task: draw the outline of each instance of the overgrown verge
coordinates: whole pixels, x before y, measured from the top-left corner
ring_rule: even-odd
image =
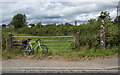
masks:
[[[86,60],[90,60],[96,58],[105,58],[109,56],[118,56],[118,50],[119,52],[118,47],[114,47],[110,49],[109,48],[105,50],[100,49],[100,48],[95,50],[94,48],[90,49],[83,50],[77,51],[79,50],[76,51],[75,49],[74,51],[72,50],[66,53],[64,53],[64,55],[62,56],[64,56],[66,60],[73,61]]]
[[[72,61],[88,60],[90,60],[96,58],[106,58],[108,56],[118,56],[118,50],[119,52],[118,47],[114,47],[110,49],[109,48],[105,50],[100,49],[96,49],[96,52],[94,48],[90,49],[85,48],[78,51],[79,50],[66,50],[68,51],[64,50],[59,51],[57,50],[49,50],[48,54],[45,56],[41,55],[41,56],[36,53],[36,52],[32,55],[31,53],[31,55],[26,57],[22,56],[23,58],[27,58],[27,57],[31,59],[34,59],[41,60],[45,58],[46,59],[54,59],[55,56],[58,56],[63,58],[63,60]],[[14,49],[10,51],[8,50],[4,50],[2,53],[2,58],[5,59],[12,59],[13,58],[14,59],[17,55],[19,59],[20,56],[21,58],[21,55],[19,49]]]
[[[11,59],[15,57],[20,55],[20,51],[17,49],[13,49],[11,50],[3,50],[2,53],[2,58],[3,60],[7,59]]]

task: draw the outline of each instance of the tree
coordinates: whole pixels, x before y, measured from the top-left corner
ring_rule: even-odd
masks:
[[[36,25],[34,24],[29,24],[31,27],[32,28]]]
[[[13,17],[11,22],[9,23],[12,25],[16,28],[18,28],[23,27],[27,25],[26,19],[27,17],[26,16],[21,14],[18,14]]]
[[[96,19],[92,19],[88,20],[88,21],[90,25],[94,25],[96,21]]]
[[[2,24],[2,27],[5,28],[6,28],[6,24]]]
[[[69,27],[72,26],[70,23],[65,23],[65,27]]]
[[[38,22],[36,25],[37,28],[42,28],[43,27],[41,23],[42,22]]]

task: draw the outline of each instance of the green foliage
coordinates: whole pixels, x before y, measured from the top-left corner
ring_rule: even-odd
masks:
[[[5,26],[6,28],[6,24],[2,24],[3,29]]]
[[[8,34],[10,33],[14,33],[14,31],[15,33],[14,28],[6,28],[8,29],[5,28],[3,29],[2,30],[2,49],[5,50],[6,48],[6,39],[7,39],[9,35]]]
[[[32,28],[36,25],[34,24],[29,24],[31,27]]]
[[[100,57],[113,56],[117,56],[118,54],[118,47],[114,47],[111,49],[102,50],[101,48],[97,48],[96,52],[94,48],[88,49],[90,48],[86,49],[88,48],[82,49],[79,51],[71,50],[70,52],[70,50],[66,52],[65,52],[62,54],[64,58],[65,56],[66,60],[73,61],[77,61],[82,59],[86,59],[91,60],[93,58]]]
[[[2,58],[5,59],[10,59],[15,57],[19,55],[20,55],[20,51],[16,49],[12,49],[11,51],[7,50],[2,51]]]
[[[118,22],[117,20],[117,16],[114,20],[114,23],[117,24],[117,23],[120,24],[120,16],[118,16]]]
[[[36,28],[42,28],[43,27],[41,23],[42,22],[39,22],[36,24]]]
[[[8,37],[8,35],[2,34],[2,49],[5,50],[6,48],[6,40]]]
[[[20,28],[26,26],[27,24],[26,20],[26,16],[21,14],[16,14],[18,15],[15,15],[10,23],[12,25],[16,28]]]
[[[105,19],[109,19],[110,21],[110,13],[106,12],[108,11],[103,12],[103,10],[100,14],[100,15],[104,14],[105,18]]]

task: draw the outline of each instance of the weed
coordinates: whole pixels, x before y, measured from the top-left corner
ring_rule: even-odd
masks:
[[[48,57],[48,59],[53,59],[53,57]]]

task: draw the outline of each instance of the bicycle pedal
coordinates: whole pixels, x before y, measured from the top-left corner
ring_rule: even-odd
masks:
[[[35,52],[32,52],[32,56],[34,53]]]
[[[30,50],[33,52],[34,52],[34,50]]]

